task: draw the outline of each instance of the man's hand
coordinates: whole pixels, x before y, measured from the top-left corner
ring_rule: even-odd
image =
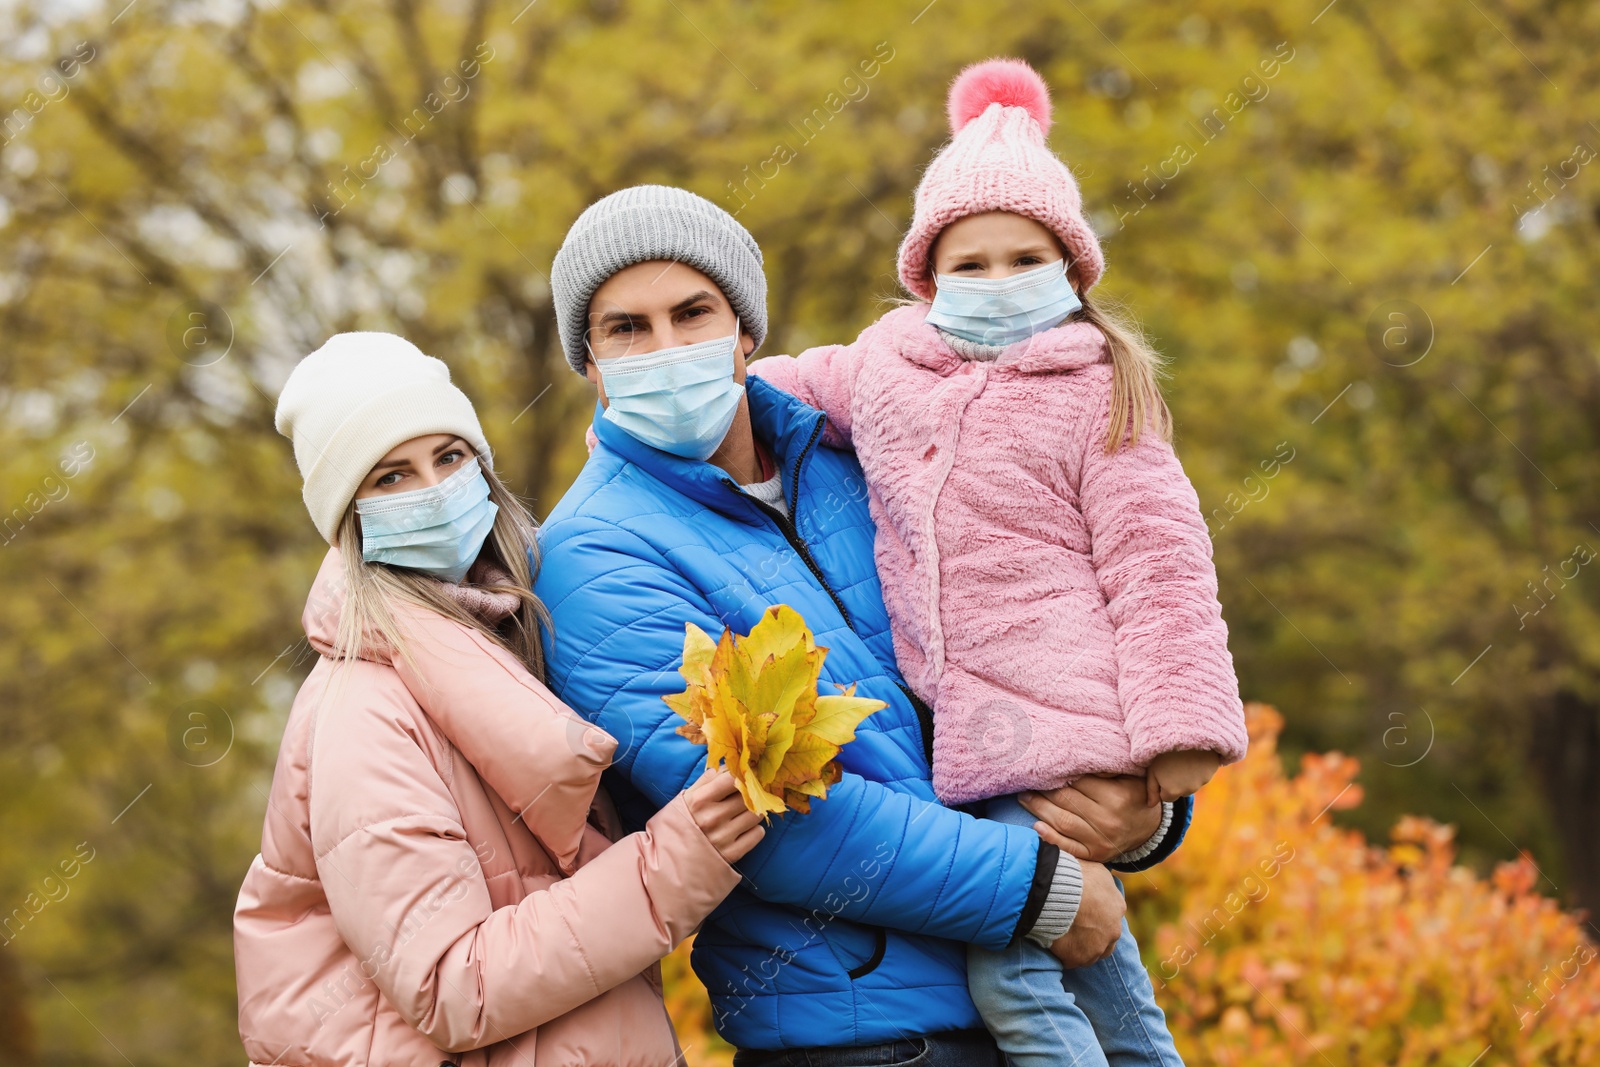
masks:
[[[1020,798],[1022,805],[1045,825],[1034,825],[1042,838],[1081,860],[1102,863],[1146,843],[1161,825],[1161,807],[1149,807],[1146,802],[1147,781],[1144,775],[1081,778],[1073,784],[1045,792],[1024,792]]]
[[[1147,769],[1147,804],[1154,805],[1163,801],[1173,801],[1196,792],[1211,780],[1221,764],[1221,758],[1217,753],[1207,750],[1179,750],[1160,754],[1151,761]]]
[[[1085,862],[1081,864],[1083,877],[1082,894],[1077,913],[1069,930],[1053,943],[1050,950],[1067,968],[1087,966],[1110,955],[1122,931],[1122,923],[1126,908],[1124,897],[1117,887],[1110,872],[1099,863]]]

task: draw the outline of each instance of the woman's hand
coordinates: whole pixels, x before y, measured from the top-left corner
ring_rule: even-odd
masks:
[[[1086,777],[1056,790],[1021,793],[1020,803],[1043,823],[1034,825],[1041,837],[1079,859],[1100,863],[1145,844],[1161,825],[1161,807],[1146,804],[1147,781],[1144,775]]]
[[[765,830],[760,816],[748,810],[732,776],[725,769],[706,772],[688,791],[688,803],[692,818],[724,860],[731,865],[752,850],[763,837]]]

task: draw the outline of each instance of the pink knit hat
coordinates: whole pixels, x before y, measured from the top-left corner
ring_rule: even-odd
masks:
[[[1084,292],[1094,285],[1104,270],[1104,258],[1095,233],[1083,215],[1080,191],[1069,169],[1046,145],[1045,138],[1051,123],[1050,91],[1039,74],[1025,62],[1015,59],[993,59],[967,67],[952,83],[947,108],[953,138],[930,163],[916,191],[913,221],[898,251],[898,271],[901,282],[915,296],[931,301],[934,292],[929,251],[944,227],[965,216],[999,209],[1027,216],[1049,227],[1061,239]]]

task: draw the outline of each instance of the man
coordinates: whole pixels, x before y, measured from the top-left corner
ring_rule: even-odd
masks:
[[[686,624],[746,634],[773,603],[799,610],[827,652],[822,680],[886,702],[838,756],[845,775],[809,813],[774,817],[763,842],[739,865],[744,880],[695,939],[694,966],[711,994],[717,1029],[738,1049],[739,1066],[802,1063],[775,1050],[850,1050],[848,1062],[993,1065],[1000,1060],[966,992],[964,944],[998,948],[1023,935],[1049,947],[1070,967],[1107,955],[1122,926],[1122,899],[1107,868],[1140,869],[1171,853],[1187,826],[1190,806],[1143,807],[1143,779],[1100,779],[1034,799],[1032,809],[1049,823],[1046,841],[1031,829],[980,820],[937,804],[930,783],[931,712],[908,690],[896,669],[873,556],[866,487],[852,455],[819,446],[823,415],[747,374],[745,362],[766,335],[765,281],[757,243],[727,212],[684,190],[646,186],[616,192],[583,212],[554,260],[552,287],[565,354],[597,386],[596,446],[582,473],[543,527],[537,591],[553,616],[547,680],[558,695],[621,742],[608,785],[627,821],[639,823],[698,776],[706,751],[675,733],[681,720],[660,699],[685,687],[678,673]]]

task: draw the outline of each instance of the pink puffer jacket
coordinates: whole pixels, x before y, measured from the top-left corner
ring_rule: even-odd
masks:
[[[934,786],[942,800],[956,803],[1060,784],[1081,774],[1137,772],[1159,753],[1183,749],[1214,749],[1228,763],[1242,758],[1247,742],[1240,697],[1219,604],[1209,539],[1195,493],[1170,446],[1152,433],[1110,456],[1102,450],[1110,417],[1112,369],[1105,337],[1090,323],[1066,323],[1006,349],[994,361],[964,359],[924,320],[929,304],[917,304],[889,312],[851,344],[754,361],[750,372],[825,412],[834,442],[852,444],[862,464],[877,532],[875,553],[900,667],[912,689],[935,706]]]
[[[234,921],[241,1038],[252,1064],[280,1067],[436,1067],[443,1062],[482,1067],[608,1065],[665,1067],[675,1061],[677,1045],[660,996],[657,961],[693,931],[739,880],[692,820],[682,796],[658,812],[644,831],[618,839],[615,811],[597,787],[616,742],[563,707],[510,653],[476,631],[428,610],[400,608],[415,666],[380,654],[332,671],[341,582],[338,555],[328,553],[302,617],[310,642],[323,656],[304,684],[290,714],[271,789],[261,847],[241,890]]]

